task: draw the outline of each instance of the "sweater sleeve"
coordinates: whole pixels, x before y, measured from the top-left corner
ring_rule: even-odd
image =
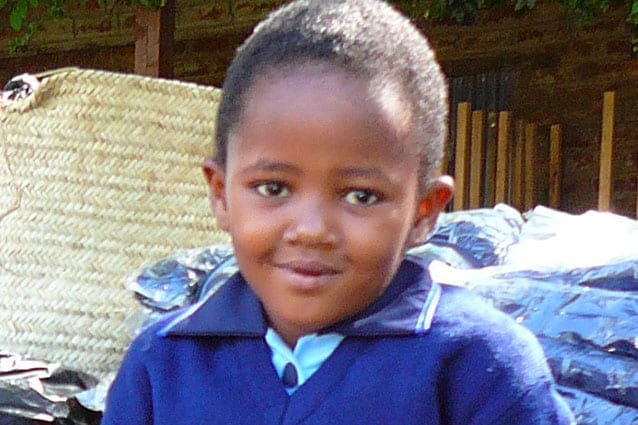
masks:
[[[505,413],[490,423],[496,425],[516,424],[559,425],[576,425],[575,420],[567,404],[557,392],[552,382],[542,382],[533,387],[521,398],[515,401]]]
[[[153,425],[151,388],[148,371],[141,359],[143,353],[141,346],[145,338],[143,334],[140,339],[133,342],[122,363],[118,373],[110,388],[101,425]]]
[[[457,348],[447,360],[441,386],[443,400],[447,400],[445,409],[446,423],[457,425],[568,425],[576,423],[567,405],[558,392],[540,343],[530,331],[515,322],[508,315],[476,302],[473,310],[464,316],[453,337]]]

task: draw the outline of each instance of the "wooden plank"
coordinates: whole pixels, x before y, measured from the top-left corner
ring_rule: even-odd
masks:
[[[512,154],[512,166],[511,189],[511,205],[520,210],[523,210],[523,195],[524,177],[523,168],[524,146],[524,134],[525,122],[522,120],[517,120],[515,126],[515,131],[514,148]]]
[[[480,208],[482,205],[483,195],[482,191],[483,187],[485,165],[485,144],[484,140],[485,118],[485,112],[480,110],[472,112],[471,154],[470,161],[469,201],[469,209]]]
[[[561,155],[562,133],[562,129],[560,125],[557,124],[550,127],[550,142],[549,165],[549,205],[551,208],[558,209],[560,208],[561,172]]]
[[[486,117],[485,134],[485,150],[483,154],[485,158],[485,166],[483,176],[483,207],[494,207],[496,196],[496,170],[498,134],[498,112],[488,112]]]
[[[608,211],[611,206],[612,180],[613,135],[614,123],[614,110],[615,94],[612,90],[604,93],[602,119],[602,132],[600,154],[599,189],[598,200],[598,209],[602,211]]]
[[[525,148],[524,167],[525,171],[524,194],[524,210],[530,210],[535,206],[536,198],[536,124],[528,123],[525,127]]]
[[[509,156],[509,150],[511,134],[511,113],[507,111],[503,111],[499,113],[498,120],[497,150],[496,161],[495,186],[495,203],[508,203],[508,170],[510,165]]]
[[[471,116],[471,105],[467,102],[460,102],[457,108],[456,134],[455,151],[455,160],[454,177],[456,181],[455,195],[453,201],[453,210],[458,211],[467,207],[467,181],[469,177],[469,154],[468,149],[469,145],[471,128],[470,124]]]
[[[173,78],[174,58],[175,11],[175,0],[167,0],[165,6],[158,8],[152,8],[139,5],[136,10],[135,49],[135,74],[156,77]]]

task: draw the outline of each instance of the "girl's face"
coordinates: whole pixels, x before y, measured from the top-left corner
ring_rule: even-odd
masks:
[[[452,183],[442,178],[423,193],[418,192],[418,162],[415,143],[411,137],[409,111],[397,93],[388,93],[383,102],[371,99],[366,83],[324,65],[305,65],[275,76],[272,72],[256,81],[247,96],[241,122],[236,125],[229,140],[226,167],[222,169],[209,160],[205,164],[213,208],[219,226],[230,233],[241,273],[260,299],[270,324],[292,348],[300,337],[346,319],[363,310],[383,293],[394,275],[408,246],[415,243],[429,231],[437,215],[449,200]]]

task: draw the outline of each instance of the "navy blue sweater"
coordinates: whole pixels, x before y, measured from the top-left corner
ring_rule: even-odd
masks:
[[[132,343],[110,392],[102,425],[259,424],[430,424],[486,425],[491,424],[571,424],[574,418],[557,392],[540,346],[532,334],[464,289],[432,283],[424,266],[413,260],[406,260],[383,296],[362,313],[329,329],[346,335],[345,339],[314,375],[289,397],[272,364],[270,351],[263,338],[267,325],[258,300],[240,275],[236,275],[203,302],[170,316],[149,328]]]

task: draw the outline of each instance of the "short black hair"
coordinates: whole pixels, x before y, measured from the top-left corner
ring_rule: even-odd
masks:
[[[423,188],[440,171],[447,132],[448,109],[446,80],[427,40],[408,19],[382,0],[296,0],[272,13],[256,27],[253,33],[238,49],[235,57],[227,72],[217,119],[215,160],[221,167],[225,166],[228,140],[234,126],[240,122],[246,96],[257,77],[266,73],[293,65],[316,62],[334,65],[355,77],[360,77],[383,84],[390,81],[399,83],[412,114],[412,132],[417,141],[420,160],[419,179]]]

